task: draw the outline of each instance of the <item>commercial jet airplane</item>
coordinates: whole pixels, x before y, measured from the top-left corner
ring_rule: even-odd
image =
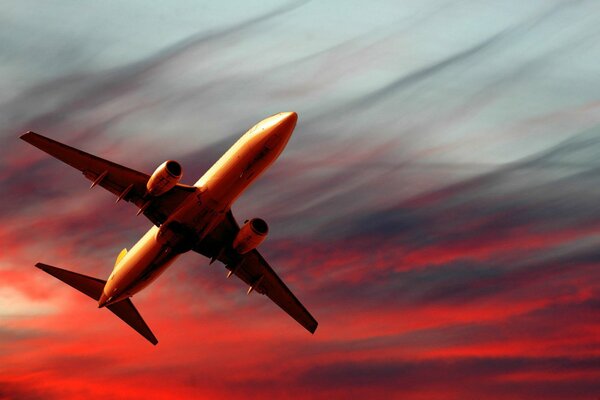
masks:
[[[268,297],[312,334],[319,324],[278,276],[256,249],[267,238],[268,224],[260,218],[250,219],[239,227],[231,211],[231,205],[254,180],[272,164],[285,147],[296,125],[297,113],[283,112],[265,119],[250,129],[192,186],[181,184],[182,166],[174,160],[165,161],[150,176],[68,146],[33,132],[24,133],[20,138],[82,172],[92,183],[90,187],[101,186],[117,196],[117,202],[124,200],[132,203],[155,225],[128,251],[124,248],[118,256],[113,270],[107,281],[102,280],[41,263],[36,266],[97,301],[100,308],[106,307],[148,340],[155,345],[158,341],[129,299],[150,284],[183,253],[192,250],[209,258],[211,263],[220,260],[229,271],[227,276],[236,275],[249,286],[248,294],[255,291]]]

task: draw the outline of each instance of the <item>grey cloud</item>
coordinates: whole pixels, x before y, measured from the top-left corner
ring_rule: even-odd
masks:
[[[232,35],[248,31],[277,17],[302,6],[305,2],[296,2],[284,5],[269,12],[240,22],[231,26],[212,32],[194,35],[170,46],[145,59],[123,67],[96,74],[84,73],[72,74],[50,82],[43,83],[22,94],[15,100],[5,106],[2,112],[2,119],[5,129],[9,127],[17,132],[32,129],[43,129],[50,130],[70,115],[97,106],[118,96],[125,92],[136,88],[147,74],[191,49],[208,44],[214,44]]]

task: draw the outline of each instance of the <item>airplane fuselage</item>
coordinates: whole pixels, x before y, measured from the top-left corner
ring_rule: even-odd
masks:
[[[143,289],[153,281],[163,272],[182,254],[187,251],[219,224],[233,203],[243,192],[281,153],[293,132],[297,119],[296,112],[277,114],[258,123],[243,135],[195,184],[195,191],[160,227],[154,226],[121,258],[117,262],[105,286],[99,302],[100,307],[118,302],[131,296]]]

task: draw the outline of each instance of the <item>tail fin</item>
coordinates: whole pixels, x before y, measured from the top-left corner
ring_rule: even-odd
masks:
[[[125,247],[119,254],[115,262],[115,266],[124,258],[127,253],[127,249]]]
[[[41,263],[37,263],[35,266],[60,280],[97,301],[100,299],[106,282],[102,280]],[[106,307],[113,313],[143,336],[155,346],[158,342],[156,338],[151,331],[129,298]]]

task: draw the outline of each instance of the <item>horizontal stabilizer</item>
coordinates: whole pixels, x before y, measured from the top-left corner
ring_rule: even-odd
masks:
[[[97,301],[100,299],[106,282],[102,280],[41,263],[37,263],[35,266],[60,280]],[[156,345],[158,341],[149,328],[129,298],[106,307],[107,308],[152,343]]]
[[[156,345],[158,341],[133,304],[130,299],[126,299],[107,306],[108,309],[153,344]]]
[[[97,301],[99,300],[106,282],[102,280],[66,270],[41,263],[37,263],[35,266],[60,280]]]

